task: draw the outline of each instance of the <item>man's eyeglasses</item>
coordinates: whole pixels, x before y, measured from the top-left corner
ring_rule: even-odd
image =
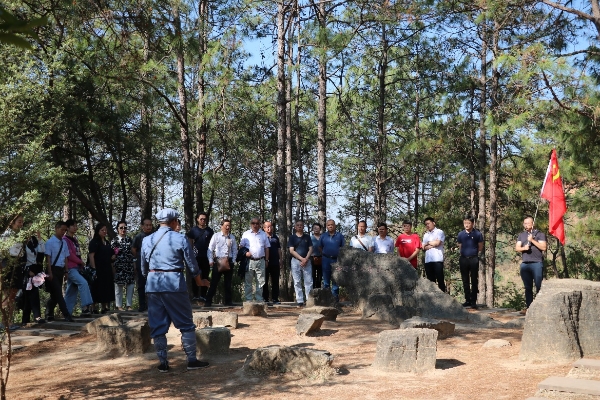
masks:
[[[251,222],[252,225],[258,225],[261,223],[257,222]]]
[[[122,227],[124,226],[117,228],[120,230],[127,230],[127,227]]]

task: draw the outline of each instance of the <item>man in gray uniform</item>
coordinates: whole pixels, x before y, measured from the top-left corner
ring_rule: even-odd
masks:
[[[178,214],[174,209],[167,208],[157,212],[156,217],[160,224],[159,230],[143,239],[140,255],[142,274],[147,277],[146,290],[148,309],[148,320],[154,344],[160,363],[158,370],[166,373],[169,369],[167,358],[167,340],[165,336],[171,323],[181,331],[183,348],[187,356],[187,369],[192,370],[207,367],[209,363],[198,360],[196,356],[196,345],[195,326],[193,322],[191,304],[188,296],[186,283],[184,279],[184,261],[199,287],[208,285],[208,281],[202,277],[191,247],[185,237],[175,231],[178,219]]]

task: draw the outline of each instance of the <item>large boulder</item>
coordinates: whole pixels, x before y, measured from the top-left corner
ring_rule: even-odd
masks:
[[[345,288],[349,298],[362,312],[364,318],[374,317],[398,326],[402,320],[417,316],[438,319],[446,319],[478,323],[493,323],[489,316],[476,313],[470,313],[453,297],[443,292],[432,282],[424,278],[419,277],[416,271],[406,259],[392,254],[376,254],[349,248],[342,248],[333,270],[333,278],[341,286]]]
[[[151,346],[150,329],[147,319],[128,321],[125,325],[112,326],[100,325],[96,327],[98,347],[103,350],[117,350],[127,354],[142,354]]]
[[[424,318],[416,316],[406,320],[401,323],[400,326],[401,329],[415,328],[419,328],[434,329],[438,332],[438,338],[445,338],[453,334],[455,330],[455,324],[450,322]]]
[[[247,357],[241,371],[253,373],[264,374],[276,373],[277,374],[289,372],[306,375],[310,375],[317,372],[321,372],[324,369],[330,369],[334,358],[329,352],[304,348],[281,346],[260,347]]]
[[[403,372],[422,373],[435,368],[436,358],[438,332],[433,329],[407,328],[409,329],[388,330],[380,332],[378,338],[375,359],[373,365],[376,369],[387,371]]]
[[[572,279],[553,279],[544,281],[542,287],[536,298],[527,311],[520,353],[521,360],[564,362],[578,359],[582,357],[600,357],[600,341],[597,336],[600,329],[600,282]]]

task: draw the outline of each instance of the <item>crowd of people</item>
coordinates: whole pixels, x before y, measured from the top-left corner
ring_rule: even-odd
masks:
[[[82,316],[109,312],[112,303],[116,310],[132,310],[134,287],[137,281],[139,312],[148,310],[148,283],[142,267],[144,262],[143,247],[145,239],[155,233],[152,218],[143,218],[140,233],[133,237],[128,236],[128,225],[124,220],[117,223],[117,237],[109,240],[107,226],[101,223],[95,226],[93,237],[88,245],[88,255],[84,261],[77,236],[78,226],[76,220],[58,221],[54,227],[54,234],[45,242],[38,231],[23,242],[14,243],[2,260],[3,272],[4,306],[12,311],[17,293],[23,293],[19,303],[23,310],[22,323],[53,321],[56,305],[66,321],[73,321],[73,313],[79,296]],[[244,284],[243,300],[279,303],[279,281],[284,261],[279,237],[274,234],[272,222],[251,218],[249,229],[242,234],[239,243],[231,231],[231,220],[220,220],[220,230],[215,233],[208,225],[208,214],[201,212],[196,215],[196,224],[184,236],[180,234],[181,222],[177,217],[171,230],[183,237],[199,270],[195,275],[191,269],[182,272],[194,301],[202,301],[206,307],[211,307],[222,276],[224,280],[223,305],[233,305],[232,285],[235,261],[240,262],[238,273]],[[332,277],[332,267],[346,241],[333,219],[328,219],[324,227],[315,222],[308,233],[302,220],[297,220],[287,241],[290,257],[290,267],[297,306],[303,306],[307,295],[314,288],[331,288],[334,299],[339,302],[339,289]],[[444,263],[444,249],[445,235],[432,217],[423,220],[426,230],[422,238],[412,231],[412,222],[404,220],[402,233],[394,240],[389,236],[387,223],[378,223],[376,236],[367,234],[367,222],[362,220],[357,224],[356,233],[349,239],[349,246],[358,250],[380,254],[395,254],[406,259],[416,270],[419,252],[424,251],[424,269],[426,277],[445,292]],[[460,254],[459,263],[465,298],[463,306],[477,308],[479,260],[483,249],[484,237],[475,227],[473,218],[467,217],[463,221],[464,229],[456,235]],[[533,286],[539,291],[541,285],[543,253],[546,249],[546,239],[544,233],[533,229],[533,217],[524,219],[524,232],[519,235],[515,250],[523,254],[521,268],[527,308],[533,300]],[[6,239],[19,233],[23,227],[23,215],[17,215],[1,238]],[[43,285],[49,296],[42,318],[39,290]],[[195,276],[200,276],[206,285],[197,283]]]

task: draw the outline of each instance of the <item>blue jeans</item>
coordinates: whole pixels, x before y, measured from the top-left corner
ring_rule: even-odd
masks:
[[[323,256],[322,259],[323,286],[323,288],[329,288],[331,285],[333,295],[336,300],[339,300],[339,288],[337,284],[333,281],[332,276],[332,264],[338,261],[335,259]]]
[[[543,277],[543,262],[523,262],[520,266],[520,273],[525,289],[525,293],[526,307],[529,307],[533,300],[533,285],[535,282],[536,293],[539,293]]]
[[[80,274],[77,268],[68,269],[68,276],[66,289],[64,298],[68,312],[72,314],[73,309],[77,300],[77,295],[78,291],[81,301],[81,307],[84,308],[94,303],[93,302],[91,294],[87,280]]]

